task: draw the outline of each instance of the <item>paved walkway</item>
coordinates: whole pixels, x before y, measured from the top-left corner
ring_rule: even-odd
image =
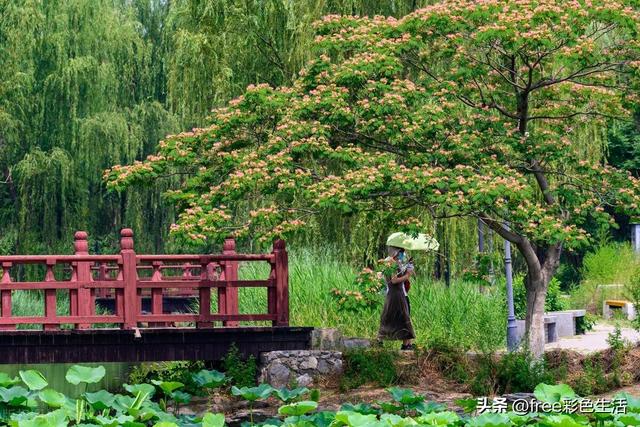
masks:
[[[583,335],[579,335],[572,337],[566,337],[560,338],[557,342],[546,344],[546,350],[557,349],[564,349],[573,350],[585,354],[604,350],[609,347],[607,341],[609,334],[616,330],[614,325],[602,324],[596,324],[592,330]],[[640,343],[640,332],[630,328],[621,328],[622,338],[627,340],[634,344]]]

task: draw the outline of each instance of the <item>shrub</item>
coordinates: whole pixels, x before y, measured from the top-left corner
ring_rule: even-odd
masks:
[[[614,243],[605,245],[600,247],[594,252],[586,254],[583,261],[582,273],[584,281],[599,284],[625,284],[629,282],[634,271],[631,267],[637,264],[632,248],[629,244]]]
[[[503,356],[500,360],[498,368],[497,382],[499,389],[496,391],[500,394],[518,392],[532,392],[539,383],[551,383],[555,382],[552,374],[547,369],[546,363],[544,359],[535,359],[528,350],[524,350],[508,353]]]
[[[476,395],[488,395],[521,392],[532,392],[539,383],[549,383],[556,382],[553,373],[548,370],[545,360],[536,360],[528,350],[520,350],[497,357],[493,354],[485,354],[478,357],[472,378],[469,382],[472,393]]]
[[[611,373],[610,381],[612,386],[619,387],[623,385],[623,374],[622,367],[624,360],[630,349],[628,344],[622,337],[621,329],[619,325],[616,325],[615,330],[608,335],[607,343],[609,344],[611,355],[610,369]]]
[[[469,381],[469,375],[470,369],[467,355],[464,350],[452,342],[445,339],[436,339],[430,342],[428,351],[426,357],[434,363],[437,368],[446,378],[462,383]]]
[[[340,382],[340,388],[346,390],[358,387],[368,383],[373,383],[380,386],[386,387],[398,382],[399,376],[396,367],[397,352],[388,350],[383,348],[379,349],[356,349],[350,350],[344,353],[344,372]]]
[[[228,353],[222,361],[224,371],[227,376],[231,378],[231,383],[238,387],[251,387],[256,385],[257,375],[257,363],[255,357],[252,355],[245,359],[243,359],[236,346],[232,345]]]
[[[204,362],[200,361],[193,362],[189,361],[173,361],[169,362],[161,362],[143,363],[133,368],[129,374],[128,384],[136,384],[149,383],[153,380],[172,382],[179,382],[185,384],[185,390],[193,393],[198,387],[192,379],[192,374],[204,368]]]
[[[628,283],[626,284],[625,289],[625,297],[633,303],[635,310],[637,314],[633,322],[635,329],[640,330],[640,268],[636,268]]]
[[[605,373],[602,362],[599,358],[595,357],[584,360],[583,370],[572,383],[572,385],[576,392],[580,395],[586,396],[603,393],[611,389]]]

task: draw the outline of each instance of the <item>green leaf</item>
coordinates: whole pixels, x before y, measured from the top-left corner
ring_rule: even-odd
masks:
[[[417,425],[416,421],[410,418],[404,418],[398,415],[394,414],[384,414],[380,417],[380,421],[385,425],[393,427],[404,427],[408,426]]]
[[[20,379],[17,377],[12,377],[14,378],[9,377],[9,375],[3,372],[0,372],[0,387],[6,387],[14,385],[20,382]]]
[[[270,385],[266,384],[261,384],[256,387],[244,387],[240,388],[233,386],[231,390],[234,396],[242,396],[245,400],[254,401],[261,399],[265,399],[269,397],[274,390]]]
[[[63,394],[55,390],[51,389],[44,389],[39,392],[38,396],[41,401],[51,407],[58,408],[62,407],[65,403],[67,401],[67,397]]]
[[[42,415],[38,415],[30,419],[19,420],[17,424],[18,427],[64,427],[68,426],[68,422],[67,417],[65,411],[59,409]]]
[[[14,386],[8,389],[0,386],[0,398],[2,402],[6,403],[11,406],[20,406],[27,402],[29,394],[28,390],[20,386]]]
[[[449,411],[445,411],[443,412],[432,412],[421,416],[416,420],[421,424],[434,425],[439,426],[450,425],[454,424],[459,420],[459,416],[455,412]]]
[[[424,401],[424,396],[416,395],[413,391],[409,389],[405,389],[394,387],[387,390],[392,396],[393,400],[404,405],[412,404]]]
[[[373,425],[377,424],[377,416],[373,414],[364,415],[355,412],[347,411],[339,411],[336,415],[335,420],[352,427],[359,427],[364,426]]]
[[[550,427],[581,427],[590,424],[588,423],[579,423],[574,417],[564,414],[559,415],[552,415],[542,416],[540,424]]]
[[[225,424],[225,418],[223,414],[218,414],[206,413],[202,419],[202,427],[223,427]]]
[[[404,410],[404,406],[395,404],[390,402],[378,402],[378,404],[383,411],[387,413],[399,413],[403,411]]]
[[[478,403],[477,399],[457,399],[453,401],[455,402],[454,403],[459,406],[463,409],[465,413],[471,413],[476,410],[476,408]]]
[[[348,403],[341,405],[340,411],[352,412],[356,412],[365,415],[374,414],[378,414],[380,411],[369,404],[361,403],[355,405]]]
[[[133,395],[134,397],[140,392],[148,394],[149,398],[153,396],[156,390],[154,386],[150,384],[144,383],[139,384],[124,384],[123,387],[126,391]]]
[[[620,414],[615,417],[616,421],[618,421],[622,423],[626,426],[640,426],[640,414],[636,413],[628,413],[624,414]]]
[[[576,398],[577,396],[571,387],[565,384],[551,385],[542,383],[537,385],[534,390],[534,395],[537,400],[550,403],[554,403],[563,401],[563,400]]]
[[[114,403],[115,399],[115,395],[105,390],[101,390],[93,393],[84,393],[85,398],[90,405],[95,409],[99,411],[112,407]]]
[[[179,427],[178,425],[172,422],[162,421],[153,425],[153,427]]]
[[[477,417],[471,418],[468,422],[467,426],[472,427],[510,427],[512,424],[509,418],[505,414],[497,413],[493,413],[485,412]]]
[[[119,427],[125,423],[134,421],[134,417],[127,415],[120,415],[116,417],[110,417],[99,415],[94,418],[101,426],[110,427]]]
[[[422,414],[426,414],[436,412],[440,412],[446,410],[446,405],[436,402],[431,401],[427,402],[419,402],[413,406],[418,412]]]
[[[164,381],[152,380],[151,382],[155,385],[159,387],[164,393],[165,395],[169,395],[175,390],[184,386],[184,384],[180,382],[170,381]]]
[[[186,404],[190,402],[192,397],[190,394],[179,390],[178,390],[171,393],[170,396],[176,403],[182,404]]]
[[[36,370],[28,370],[24,371],[20,370],[19,375],[22,380],[27,386],[30,390],[35,391],[40,390],[46,387],[48,383],[43,374]]]
[[[275,394],[278,399],[286,403],[290,402],[299,397],[309,392],[309,389],[305,387],[297,387],[299,388],[291,389],[285,388],[275,389]]]
[[[317,409],[319,403],[312,401],[302,401],[286,405],[279,408],[278,413],[279,415],[292,416],[300,416]]]
[[[225,383],[226,379],[226,375],[225,374],[215,370],[204,370],[204,369],[196,373],[191,376],[195,383],[202,387],[207,388],[215,388],[220,386]]]
[[[78,365],[73,365],[67,372],[65,377],[68,382],[74,385],[77,385],[81,383],[96,383],[100,381],[105,375],[105,368],[102,366],[94,367],[90,367]]]

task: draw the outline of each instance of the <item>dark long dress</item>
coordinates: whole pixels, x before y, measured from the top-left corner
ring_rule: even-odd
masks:
[[[406,340],[415,338],[415,335],[410,317],[408,301],[403,291],[403,283],[392,284],[389,279],[387,282],[388,290],[382,312],[378,337],[379,339],[394,340]]]

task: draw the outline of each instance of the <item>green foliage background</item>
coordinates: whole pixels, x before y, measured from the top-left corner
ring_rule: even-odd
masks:
[[[311,23],[326,14],[384,15],[402,16],[434,0],[172,0],[0,0],[0,225],[0,253],[71,252],[73,231],[83,229],[89,232],[92,252],[116,251],[119,228],[132,227],[136,234],[136,248],[141,251],[168,252],[179,250],[166,236],[175,216],[170,204],[162,202],[161,194],[169,183],[157,182],[147,188],[127,190],[121,194],[107,193],[102,178],[103,170],[115,164],[128,164],[145,158],[165,135],[205,124],[208,112],[243,92],[248,84],[264,82],[274,86],[290,84],[299,69],[314,53],[311,47],[314,36]],[[369,264],[380,255],[389,220],[376,214],[347,216],[339,212],[324,216],[294,243],[312,248],[330,242],[337,256],[358,265]],[[476,222],[455,219],[428,225],[442,244],[440,253],[429,256],[427,272],[438,277],[461,275],[472,264],[477,246]],[[611,157],[628,151],[629,142],[636,139],[635,127],[627,125],[611,129],[610,136],[616,145]],[[602,155],[606,132],[597,129],[584,135],[595,156]],[[500,252],[502,244],[497,238],[493,250]]]
[[[164,247],[173,212],[160,198],[163,182],[142,190],[128,191],[120,195],[106,193],[101,173],[110,165],[144,159],[165,135],[204,124],[207,112],[242,92],[249,83],[264,82],[275,85],[288,84],[309,57],[313,34],[311,22],[328,13],[403,15],[426,3],[422,1],[320,0],[291,1],[279,0],[218,1],[180,0],[56,0],[44,2],[35,0],[0,0],[0,193],[0,222],[3,226],[0,244],[1,253],[34,253],[52,251],[70,252],[73,232],[81,228],[89,232],[93,251],[114,250],[120,227],[129,226],[137,232],[137,249],[159,251],[176,249]]]

